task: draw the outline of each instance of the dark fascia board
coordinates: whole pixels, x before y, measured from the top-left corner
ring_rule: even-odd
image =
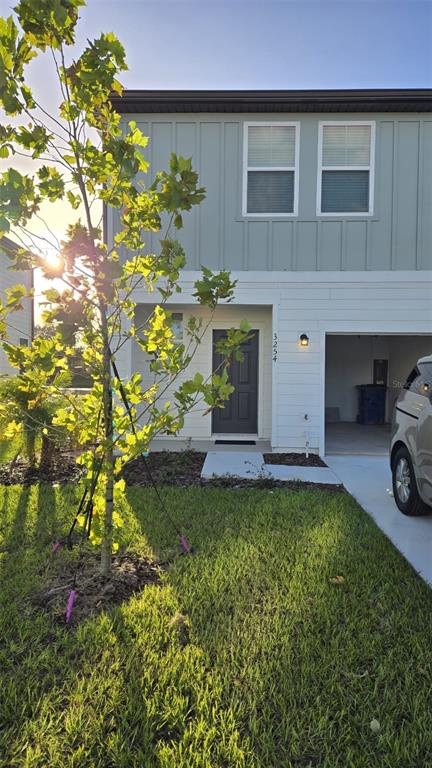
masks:
[[[116,110],[121,113],[166,113],[223,112],[235,113],[260,112],[423,112],[432,112],[432,89],[368,89],[366,90],[306,90],[246,91],[235,90],[229,91],[174,91],[124,90],[122,98],[112,93],[111,101]]]
[[[9,255],[14,256],[18,251],[23,250],[32,253],[28,249],[24,248],[24,246],[12,240],[5,236],[1,236],[0,239],[0,250]]]

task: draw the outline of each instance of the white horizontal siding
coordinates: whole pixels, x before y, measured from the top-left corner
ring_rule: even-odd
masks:
[[[221,324],[233,325],[244,316],[252,326],[262,320],[265,328],[265,385],[260,391],[260,406],[263,410],[260,419],[260,437],[270,436],[274,449],[303,450],[307,439],[312,450],[323,450],[324,428],[325,344],[326,333],[351,334],[419,334],[430,335],[432,353],[432,272],[351,273],[350,277],[342,272],[310,273],[277,273],[277,283],[273,272],[233,272],[232,277],[238,280],[235,295],[236,304],[217,308]],[[197,314],[205,311],[199,308],[192,309],[193,280],[197,279],[199,273],[186,272],[175,310]],[[207,438],[211,436],[211,418],[191,413],[184,431],[187,436]],[[211,356],[211,335],[209,331],[190,371],[210,372]],[[308,348],[299,347],[299,335],[307,333],[311,341]],[[277,361],[272,360],[273,334],[277,335]],[[132,370],[142,370],[142,364],[133,353]],[[140,293],[140,299],[147,303],[152,299]]]
[[[325,332],[405,334],[417,332],[431,335],[431,352],[432,348],[432,275],[426,273],[424,282],[414,282],[409,280],[377,285],[368,280],[349,283],[340,281],[339,276],[335,273],[333,283],[329,282],[319,290],[315,282],[309,285],[302,283],[278,286],[278,318],[279,354],[277,364],[277,384],[274,407],[277,414],[276,431],[272,438],[273,446],[281,449],[302,450],[308,437],[312,449],[322,449],[324,425],[324,388]],[[308,333],[310,344],[308,348],[301,348],[298,343],[300,333]]]
[[[11,314],[8,319],[8,340],[14,344],[18,344],[21,338],[26,338],[30,344],[32,331],[32,303],[30,299],[24,299],[23,303],[24,309],[22,311]],[[9,269],[11,262],[4,252],[0,249],[0,297],[3,302],[6,297],[6,289],[18,284],[23,284],[29,290],[32,285],[32,275],[30,271],[21,272]],[[0,349],[0,375],[16,373],[16,370],[10,366],[2,349]]]
[[[174,392],[182,381],[192,378],[198,371],[206,377],[210,376],[212,368],[212,334],[214,329],[225,329],[238,326],[242,319],[247,319],[252,329],[259,330],[259,360],[258,437],[270,440],[271,432],[271,393],[272,389],[271,374],[271,326],[272,322],[271,309],[251,306],[222,306],[217,308],[191,363],[187,370],[176,380],[175,385],[167,390],[164,399],[172,402]],[[194,408],[186,417],[184,427],[180,434],[181,439],[208,439],[212,436],[211,415],[204,412],[208,409],[204,403]],[[149,368],[146,354],[134,343],[132,350],[131,371],[141,373],[144,387],[150,387],[154,381],[154,377]],[[203,319],[205,325],[210,319],[210,310],[195,306],[170,305],[170,311],[183,313],[183,324],[185,328],[191,316]],[[137,309],[137,326],[142,322],[150,307],[141,305]],[[187,339],[185,334],[185,344]]]

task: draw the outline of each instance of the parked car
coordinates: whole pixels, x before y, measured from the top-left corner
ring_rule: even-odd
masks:
[[[393,492],[396,503],[402,513],[411,516],[418,516],[431,511],[432,505],[432,355],[420,359],[408,378],[396,401],[393,414],[390,459],[393,482]]]

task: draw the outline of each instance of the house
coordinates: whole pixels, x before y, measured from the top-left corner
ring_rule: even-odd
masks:
[[[229,269],[238,282],[233,304],[218,307],[191,368],[208,375],[215,363],[214,342],[222,331],[246,318],[256,333],[246,352],[244,364],[235,364],[232,374],[237,389],[226,408],[204,416],[201,409],[188,415],[182,436],[198,442],[219,439],[268,441],[277,451],[387,450],[389,425],[365,426],[366,421],[389,420],[394,399],[417,358],[432,352],[432,90],[269,91],[127,91],[112,100],[125,122],[133,119],[150,140],[146,153],[153,173],[167,167],[171,151],[191,158],[207,194],[206,200],[187,216],[180,237],[189,260],[182,277],[183,292],[171,304],[179,335],[191,314],[207,317],[208,311],[193,305],[192,286],[202,264],[214,270]],[[360,417],[359,384],[387,386],[384,404],[372,403],[372,419]],[[136,346],[121,359],[124,372],[139,371],[150,384],[148,361]],[[138,315],[143,318],[153,297],[137,293]],[[111,242],[119,223],[114,214],[107,213],[107,235]],[[148,235],[148,248],[157,247],[157,237]]]
[[[17,243],[4,236],[0,240],[0,298],[4,301],[6,296],[5,290],[15,285],[22,284],[29,290],[33,287],[33,270],[20,271],[8,269],[12,263],[11,259],[20,247]],[[34,314],[33,299],[23,299],[23,310],[15,313],[9,317],[8,338],[14,344],[30,345],[34,335]],[[15,369],[10,366],[2,349],[0,347],[0,375],[17,373]]]

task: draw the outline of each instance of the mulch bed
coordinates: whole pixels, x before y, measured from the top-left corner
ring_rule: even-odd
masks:
[[[151,452],[146,460],[147,465],[154,481],[157,485],[167,485],[174,486],[201,485],[201,471],[206,457],[206,453],[187,450],[189,451],[173,452],[166,451],[158,452]],[[151,481],[149,475],[141,459],[137,458],[126,465],[122,473],[127,485],[151,486]]]
[[[58,453],[53,463],[52,469],[48,473],[38,468],[30,468],[27,462],[20,460],[15,463],[15,465],[7,464],[0,465],[0,485],[13,485],[18,484],[26,486],[44,482],[63,484],[78,481],[84,472],[83,468],[76,464],[76,453],[63,451]]]
[[[264,475],[254,479],[242,479],[230,476],[208,479],[201,479],[201,472],[206,454],[190,450],[178,452],[151,452],[146,462],[154,482],[158,486],[173,486],[184,487],[188,486],[217,487],[231,489],[256,488],[267,489],[281,488],[288,490],[311,489],[316,490],[341,491],[343,487],[321,483],[311,483],[295,481],[280,481]],[[64,451],[58,455],[51,472],[47,474],[37,469],[30,469],[25,462],[19,462],[13,467],[6,465],[0,466],[0,484],[7,485],[17,484],[30,485],[45,482],[61,484],[78,481],[82,475],[83,469],[75,463],[76,454]],[[306,459],[305,454],[289,453],[264,454],[265,464],[327,467],[319,456],[312,454]],[[141,459],[137,458],[125,466],[122,473],[127,485],[148,487],[152,485],[149,474],[146,470]]]
[[[316,454],[310,454],[307,458],[305,453],[264,453],[264,461],[266,464],[277,465],[301,466],[312,467],[327,467],[327,464]]]
[[[86,550],[82,555],[77,577],[76,597],[69,626],[76,626],[81,620],[100,613],[129,599],[131,595],[140,591],[147,585],[156,585],[161,582],[162,564],[132,552],[120,553],[113,557],[111,577],[103,577],[100,572],[100,556],[95,552]],[[45,586],[41,589],[33,592],[30,597],[32,608],[49,612],[57,622],[65,624],[65,611],[70,592],[73,588],[77,560],[60,554],[55,567],[50,568],[46,576]]]

